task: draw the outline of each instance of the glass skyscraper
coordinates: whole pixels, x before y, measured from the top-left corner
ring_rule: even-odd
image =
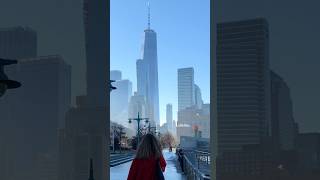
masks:
[[[191,66],[190,68],[184,68],[178,69],[178,109],[179,111],[191,106],[195,105],[195,97],[194,74],[194,70]]]
[[[157,125],[160,125],[159,112],[159,99],[158,78],[158,74],[157,51],[157,35],[155,31],[150,28],[150,13],[149,16],[148,28],[144,32],[144,39],[142,53],[142,59],[137,60],[137,84],[138,94],[146,97],[147,109],[147,115],[151,122]]]
[[[116,80],[117,81],[112,84],[117,88],[116,91],[112,91],[110,94],[110,119],[111,121],[116,123],[121,124],[124,126],[128,126],[128,112],[129,102],[132,95],[132,84],[130,80],[126,79],[122,79],[121,71],[117,71],[113,70],[114,71],[110,71],[110,76],[112,80]]]
[[[168,130],[172,133],[173,129],[173,117],[172,108],[172,104],[167,104],[166,107],[166,121]]]
[[[218,139],[217,137],[218,149],[218,153],[222,153],[226,151],[237,151],[242,149],[246,145],[262,143],[263,138],[267,136],[269,132],[270,114],[270,82],[269,57],[269,39],[268,24],[266,20],[262,18],[256,19],[222,23],[218,24],[217,31],[218,46],[217,47],[217,127]]]

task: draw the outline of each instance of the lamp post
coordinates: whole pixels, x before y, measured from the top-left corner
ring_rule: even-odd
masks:
[[[146,124],[147,123],[149,122],[149,118],[142,118],[141,119],[140,114],[138,111],[138,117],[136,118],[129,118],[129,123],[132,123],[132,121],[137,121],[137,126],[138,124],[137,131],[137,146],[139,145],[140,139],[140,121],[145,120]]]
[[[118,89],[111,84],[114,82],[115,82],[115,80],[110,80],[109,82],[109,86],[110,92],[113,90]]]
[[[21,85],[22,84],[18,82],[13,80],[9,80],[7,76],[4,72],[4,66],[6,65],[17,64],[17,60],[13,60],[3,59],[0,58],[0,97],[2,97],[8,89],[12,89],[19,88]]]
[[[151,123],[149,121],[148,129],[148,133],[149,133],[153,132],[150,130],[154,130],[155,133],[156,131],[156,127],[155,126],[151,126]]]

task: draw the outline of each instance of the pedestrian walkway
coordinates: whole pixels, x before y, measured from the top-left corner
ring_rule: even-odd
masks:
[[[186,179],[183,174],[180,173],[179,170],[177,162],[177,158],[174,152],[169,152],[166,150],[164,150],[163,153],[165,159],[167,163],[166,169],[164,173],[165,179],[169,180],[173,179],[174,180],[184,180]],[[126,180],[128,175],[129,171],[132,161],[129,162],[115,167],[111,167],[110,170],[110,180]]]

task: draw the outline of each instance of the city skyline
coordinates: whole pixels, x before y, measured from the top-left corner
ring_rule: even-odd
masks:
[[[111,8],[106,0],[32,0],[28,1],[8,0],[3,3],[0,13],[0,64],[8,59],[17,59],[17,64],[1,68],[0,97],[0,180],[33,179],[69,180],[88,179],[125,179],[135,166],[133,159],[139,160],[139,150],[144,149],[143,139],[148,132],[154,135],[160,140],[162,155],[166,162],[165,179],[211,179],[215,180],[252,179],[320,179],[320,133],[320,124],[318,110],[320,85],[317,76],[320,63],[317,57],[320,25],[317,20],[319,2],[302,3],[297,0],[284,0],[280,2],[273,0],[245,0],[197,1],[111,0]],[[22,84],[21,88],[6,91],[8,87],[5,82],[9,78]],[[162,125],[158,129],[145,120],[160,120]],[[151,4],[151,17],[147,6]],[[146,174],[143,167],[141,174]]]
[[[173,119],[177,121],[178,101],[178,84],[177,69],[187,67],[193,67],[195,71],[195,80],[200,88],[203,96],[204,103],[210,103],[210,70],[209,66],[210,62],[210,49],[209,41],[210,37],[209,16],[209,0],[199,4],[195,4],[191,2],[180,3],[176,2],[170,2],[170,7],[166,6],[169,1],[150,1],[151,11],[151,27],[157,32],[158,40],[158,56],[159,90],[159,108],[161,125],[166,121],[166,104],[171,103],[173,107]],[[136,76],[135,64],[137,59],[141,58],[141,48],[143,31],[147,28],[147,8],[146,1],[132,2],[116,1],[112,0],[111,3],[111,60],[110,64],[111,70],[118,70],[122,71],[123,79],[129,79],[133,85],[133,92],[137,91],[136,86],[137,81]],[[123,14],[121,9],[125,6],[129,8],[127,13]],[[194,10],[194,13],[187,13],[178,9],[183,8],[190,11]],[[166,17],[161,15],[164,10],[168,13]],[[194,27],[194,22],[198,22],[199,26]],[[186,32],[181,34],[181,29]],[[126,53],[120,52],[125,49]],[[194,43],[199,45],[194,47]],[[184,19],[189,17],[189,20]]]
[[[271,65],[275,71],[285,78],[292,91],[292,97],[295,103],[293,108],[295,119],[300,123],[300,127],[303,132],[319,132],[319,122],[317,119],[317,105],[319,101],[317,94],[320,86],[313,82],[317,80],[315,75],[319,65],[319,61],[317,61],[317,43],[319,39],[317,33],[320,27],[316,20],[317,9],[319,2],[314,1],[309,3],[303,4],[296,0],[284,0],[280,2],[273,0],[263,3],[259,1],[247,0],[239,1],[227,0],[217,2],[216,9],[217,21],[234,20],[238,20],[253,17],[267,17],[271,25],[279,28],[272,28],[269,33],[273,40],[270,47]],[[44,56],[50,54],[55,54],[59,53],[73,67],[72,78],[72,95],[74,104],[75,96],[85,94],[85,63],[84,42],[82,16],[82,1],[66,1],[40,0],[32,0],[26,1],[14,0],[6,1],[1,4],[2,11],[0,12],[1,28],[20,26],[27,26],[32,28],[38,32],[38,41],[41,45],[38,49],[38,54]],[[136,2],[111,1],[111,11],[114,11],[114,4],[117,4],[117,12],[112,12],[111,16],[123,17],[117,19],[118,26],[124,26],[120,22],[125,18],[129,18],[139,16],[136,22],[141,28],[134,29],[135,34],[139,37],[143,36],[141,30],[146,27],[146,9],[144,0],[140,0]],[[179,17],[172,19],[167,14],[164,18],[169,20],[165,24],[170,25],[174,23],[185,22],[190,18],[191,14],[184,20],[184,13],[180,13]],[[171,13],[177,9],[179,2],[160,1],[163,2],[162,8],[170,4],[168,11]],[[116,15],[130,8],[140,7],[141,11],[130,10],[127,15]],[[139,49],[140,39],[132,37],[128,39],[136,41],[136,49]],[[209,13],[209,8],[208,3],[200,4],[201,7],[206,6]],[[302,43],[287,43],[292,42],[292,38],[297,38],[295,41]],[[153,21],[155,27],[160,21]],[[151,7],[154,8],[154,1],[151,1]],[[194,2],[196,11],[199,5]],[[209,26],[209,20],[208,23],[204,23],[204,27]],[[42,11],[34,11],[35,7]],[[130,77],[127,72],[124,77]],[[305,34],[302,36],[298,36],[299,33]],[[133,53],[140,54],[138,50]],[[53,34],[59,34],[58,38]],[[133,64],[135,60],[128,62]],[[291,7],[286,5],[291,3]],[[155,13],[152,18],[156,18]],[[163,32],[157,28],[158,32]],[[310,46],[305,46],[305,44],[310,44]],[[298,72],[308,72],[306,73],[296,73]],[[303,10],[297,10],[298,7]],[[209,17],[209,14],[203,17]],[[130,61],[126,59],[121,61]],[[128,5],[122,5],[128,3]],[[307,96],[301,96],[303,94]]]

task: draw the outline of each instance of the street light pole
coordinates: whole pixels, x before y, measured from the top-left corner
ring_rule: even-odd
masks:
[[[111,84],[114,82],[115,82],[115,80],[110,80],[109,83],[109,88],[110,92],[113,90],[118,89]]]
[[[138,124],[138,126],[137,130],[138,128],[137,133],[137,148],[140,142],[140,120],[143,120],[141,119],[140,119],[139,114],[138,112],[138,118],[136,119]]]
[[[0,58],[0,97],[3,96],[8,89],[12,89],[19,88],[21,85],[21,83],[13,80],[9,80],[7,76],[4,71],[4,66],[13,64],[17,64],[17,60],[12,60],[4,59]]]
[[[147,123],[149,122],[149,118],[140,118],[140,114],[138,111],[138,117],[136,118],[129,118],[129,123],[132,123],[133,119],[135,121],[137,121],[137,126],[138,124],[137,131],[137,146],[139,145],[140,139],[140,121],[145,120],[146,124]]]
[[[153,130],[156,131],[156,127],[152,127],[150,121],[148,127],[148,132],[151,133],[151,129],[155,129]]]

